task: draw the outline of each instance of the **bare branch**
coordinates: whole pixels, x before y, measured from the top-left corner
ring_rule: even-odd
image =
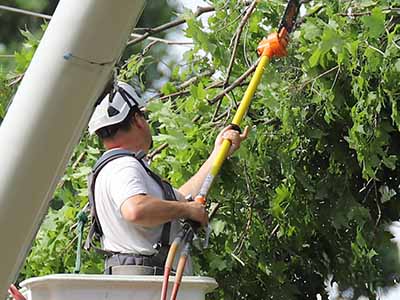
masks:
[[[23,78],[25,73],[21,74],[20,74],[14,77],[10,83],[9,82],[8,87],[10,87],[14,85],[19,83]]]
[[[367,40],[365,40],[366,43],[368,47],[372,49],[377,52],[383,56],[385,56],[385,53],[381,50],[369,44]]]
[[[157,99],[162,101],[166,99],[172,98],[188,94],[191,91],[185,89],[191,85],[195,83],[201,78],[207,76],[211,76],[214,72],[214,70],[210,70],[205,72],[199,74],[199,75],[192,77],[175,88],[179,91],[174,93],[166,95],[160,92],[155,95],[147,101],[151,101]],[[204,88],[206,89],[215,88],[215,84],[213,84],[208,87]]]
[[[380,204],[380,200],[378,196],[378,192],[376,182],[376,180],[374,180],[374,184],[375,198],[375,202],[377,207],[378,213],[377,219],[375,225],[375,227],[378,227],[379,223],[381,219],[382,213]]]
[[[305,82],[301,85],[301,89],[305,87],[307,85],[312,82],[314,82],[318,79],[338,69],[339,69],[339,65],[336,66],[320,74],[314,78],[309,80]]]
[[[169,45],[193,45],[194,43],[190,41],[176,41],[163,39],[155,37],[148,37],[147,39],[151,41],[154,41],[162,43]],[[141,34],[132,33],[131,36],[132,37],[136,38],[140,38],[144,36]]]
[[[179,91],[174,93],[159,97],[160,98],[153,98],[161,101],[162,101],[172,98],[178,97],[179,96],[183,96],[188,94],[191,92],[188,90],[182,90],[184,91]]]
[[[212,220],[215,215],[221,204],[218,202],[216,203],[212,206],[212,207],[210,212],[208,216],[210,221]]]
[[[187,21],[183,18],[178,18],[178,19],[162,25],[158,26],[159,27],[145,29],[145,33],[142,36],[129,41],[128,41],[127,45],[131,45],[136,44],[155,34],[166,30],[180,25],[186,22]],[[194,15],[196,17],[208,12],[215,11],[215,7],[211,6],[206,6],[208,7],[198,7]]]
[[[216,103],[218,101],[222,99],[225,95],[226,94],[238,86],[247,78],[254,72],[257,67],[259,60],[259,58],[248,70],[239,77],[229,86],[222,91],[216,96],[212,99],[208,101],[210,105],[212,105]]]
[[[245,161],[243,168],[243,173],[245,178],[246,184],[247,193],[251,199],[249,210],[247,216],[247,221],[244,227],[238,240],[239,240],[238,244],[233,251],[233,253],[237,253],[238,256],[242,251],[244,244],[250,229],[251,229],[253,217],[253,210],[255,202],[255,198],[253,194],[253,192],[251,188],[250,177],[247,170],[247,165]]]
[[[224,82],[224,87],[225,89],[229,81],[230,75],[232,70],[238,47],[241,35],[242,32],[244,27],[254,10],[258,2],[258,0],[254,0],[251,4],[247,9],[245,14],[242,19],[235,33],[235,38],[233,46],[233,49],[228,67],[227,74],[226,78]]]
[[[278,223],[273,229],[269,236],[269,240],[276,234],[278,230],[280,225]]]
[[[160,153],[166,148],[168,147],[168,144],[166,143],[164,143],[157,148],[147,155],[147,159],[152,160],[154,157],[155,156]]]
[[[358,17],[367,16],[371,15],[371,11],[357,12],[352,13],[352,8],[349,8],[348,12],[346,13],[339,13],[338,15],[340,16],[353,18]],[[400,8],[393,8],[389,7],[389,8],[382,9],[382,13],[387,14],[393,13],[398,14],[400,14]]]
[[[4,10],[9,11],[26,15],[28,15],[45,19],[49,20],[53,17],[52,16],[44,14],[34,12],[22,9],[20,9],[3,5],[0,5],[0,10]]]

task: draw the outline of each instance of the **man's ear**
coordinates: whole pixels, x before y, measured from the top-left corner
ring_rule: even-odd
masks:
[[[139,113],[135,113],[133,118],[132,119],[132,125],[138,127],[140,129],[142,129],[145,125],[144,123],[145,121],[141,115]]]

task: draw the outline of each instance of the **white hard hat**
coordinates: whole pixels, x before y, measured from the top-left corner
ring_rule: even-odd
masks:
[[[145,106],[145,100],[137,95],[133,87],[126,83],[122,82],[118,82],[116,87],[113,93],[112,99],[110,101],[110,94],[106,95],[95,109],[89,122],[89,133],[91,134],[95,133],[98,129],[115,124],[122,122],[126,117],[131,109],[131,108],[136,107],[140,109]]]

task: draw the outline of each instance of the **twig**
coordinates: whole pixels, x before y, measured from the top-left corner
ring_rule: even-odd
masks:
[[[243,50],[244,56],[243,55],[246,65],[247,68],[251,66],[251,64],[250,60],[248,56],[248,52],[246,46],[246,42],[248,38],[247,38],[249,30],[249,26],[247,26],[246,29],[244,36]]]
[[[16,76],[14,80],[10,82],[7,86],[10,87],[18,83],[23,79],[24,75],[24,73],[22,74],[20,74]]]
[[[184,82],[178,86],[178,89],[183,89],[190,86],[191,85],[196,82],[201,78],[203,77],[212,76],[213,73],[214,75],[214,70],[210,70],[199,74],[199,75],[193,77]]]
[[[73,164],[72,163],[71,169],[74,170],[77,166],[83,159],[86,153],[84,152],[80,153],[80,154]]]
[[[196,115],[191,121],[192,123],[196,123],[199,119],[200,121],[200,118],[203,116],[199,114],[200,115]]]
[[[150,36],[150,37],[146,38],[151,41],[154,41],[162,43],[169,45],[193,45],[194,43],[190,41],[176,41],[159,38]],[[140,38],[144,35],[140,34],[131,33],[131,37],[138,38]]]
[[[206,76],[210,76],[214,73],[213,69],[208,71],[204,72],[190,78],[182,83],[178,86],[176,88],[178,91],[174,93],[166,95],[160,92],[157,93],[147,101],[151,101],[157,99],[162,101],[169,98],[184,95],[191,92],[187,90],[183,90],[185,89],[191,85],[196,82],[201,78]],[[212,86],[208,87],[211,88],[211,87]]]
[[[336,73],[335,78],[331,87],[331,92],[336,84],[340,71],[340,65],[339,68],[338,68]]]
[[[74,244],[78,238],[78,235],[76,235],[70,242],[70,243],[65,246],[64,251],[64,252],[68,252],[69,250]]]
[[[269,240],[270,239],[275,235],[278,230],[280,225],[278,224],[277,224],[272,231],[269,236]]]
[[[250,228],[251,228],[253,215],[253,209],[255,202],[255,198],[251,196],[253,194],[250,186],[250,182],[249,175],[247,171],[247,166],[245,162],[244,167],[245,168],[243,168],[247,191],[248,195],[252,198],[250,205],[249,211],[247,217],[247,221],[241,234],[239,238],[239,242],[237,246],[235,248],[233,252],[238,254],[236,255],[240,254],[243,248],[244,242],[248,233]]]
[[[220,116],[215,117],[215,120],[214,118],[213,123],[217,123],[218,122],[226,116],[228,115],[228,111],[226,109],[226,111],[219,115]]]
[[[150,153],[150,154],[147,155],[147,159],[150,160],[151,160],[155,157],[154,156],[160,153],[166,148],[168,147],[168,143],[164,143],[161,145]]]
[[[221,116],[217,116],[221,105],[222,103],[222,101],[219,101],[215,110],[212,117],[211,121],[214,122],[221,119],[225,116],[225,114],[223,113],[221,118],[219,117]],[[230,102],[235,104],[235,105],[237,109],[238,105],[236,101],[229,96],[229,94],[224,95],[229,99]]]
[[[220,203],[218,202],[214,204],[209,214],[208,215],[209,220],[211,221],[215,215],[220,206]]]
[[[241,84],[248,76],[254,72],[258,64],[259,58],[248,70],[239,77],[229,86],[222,91],[216,96],[212,99],[208,101],[210,105],[213,105],[214,104],[225,96],[225,94],[229,92]]]
[[[154,28],[150,28],[146,29],[144,34],[140,37],[135,38],[135,39],[128,41],[127,45],[133,45],[138,43],[155,34],[166,30],[180,25],[186,22],[187,21],[183,18],[179,18],[179,19],[172,21]],[[203,14],[208,12],[215,11],[215,7],[211,6],[206,6],[208,7],[198,7],[194,14],[195,18]]]
[[[85,156],[86,153],[84,152],[82,152],[78,157],[72,164],[71,166],[71,170],[75,170],[78,165],[82,160]],[[56,187],[60,189],[64,187],[65,181],[66,180],[60,180],[60,181]]]
[[[233,46],[233,49],[228,67],[227,74],[226,78],[224,82],[224,88],[226,88],[227,84],[228,84],[231,73],[236,55],[241,35],[242,32],[244,27],[254,10],[258,2],[258,0],[254,0],[251,4],[247,9],[245,14],[242,19],[235,33],[235,38]]]
[[[147,53],[147,52],[151,51],[149,50],[159,42],[157,41],[153,41],[151,42],[144,48],[143,49],[141,52],[141,57],[143,58]]]
[[[16,56],[12,54],[2,54],[4,55],[0,55],[0,58],[13,58]]]
[[[245,265],[245,263],[236,255],[232,252],[233,253],[230,253],[232,257],[236,260],[244,267]]]
[[[376,180],[374,180],[374,185],[375,197],[375,201],[377,206],[378,212],[377,221],[376,219],[375,227],[378,227],[382,214],[380,205],[378,197],[377,187],[376,184]]]
[[[340,16],[347,17],[358,17],[367,16],[371,15],[371,11],[359,12],[354,12],[356,13],[351,12],[351,8],[349,8],[349,12],[345,13],[341,13],[337,14]],[[400,14],[400,8],[387,8],[382,10],[382,13],[386,14],[393,13]]]
[[[174,98],[180,96],[186,95],[190,93],[190,90],[182,90],[184,91],[180,91],[166,95],[162,96],[158,98],[153,98],[150,100],[154,100],[156,99],[160,101],[163,101],[167,99]]]
[[[303,88],[307,85],[312,82],[314,82],[318,79],[334,71],[339,68],[339,65],[336,66],[320,74],[316,77],[305,82],[301,85],[301,88]]]
[[[400,46],[394,41],[391,42],[395,45],[396,49],[397,47],[400,51]]]
[[[39,17],[41,18],[50,20],[52,17],[52,16],[44,14],[34,12],[22,9],[20,9],[3,5],[0,5],[0,10],[4,10],[9,11],[26,15],[34,16],[35,17]]]
[[[385,56],[385,53],[381,50],[371,45],[366,41],[365,41],[368,47],[374,50],[379,53],[383,56]]]

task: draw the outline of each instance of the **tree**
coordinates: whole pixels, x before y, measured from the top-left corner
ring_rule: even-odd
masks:
[[[221,206],[212,224],[211,248],[194,253],[198,272],[216,278],[221,288],[210,297],[216,299],[315,299],[315,293],[324,294],[324,279],[333,274],[341,286],[354,286],[356,294],[373,294],[377,287],[390,285],[399,276],[397,259],[386,225],[399,217],[399,120],[398,112],[400,60],[399,1],[359,1],[345,2],[321,0],[305,3],[306,9],[292,38],[288,57],[271,61],[258,89],[245,123],[253,128],[251,135],[237,155],[226,161],[208,202],[220,202]],[[212,137],[231,119],[248,83],[249,76],[242,76],[258,58],[255,51],[258,42],[271,28],[276,28],[285,5],[282,1],[261,1],[247,20],[242,19],[249,7],[248,2],[213,0],[207,28],[189,11],[181,14],[187,24],[186,35],[194,39],[194,47],[184,55],[184,64],[172,66],[171,79],[149,103],[156,146],[162,146],[153,159],[153,167],[178,186],[196,171],[211,149]],[[56,198],[64,204],[62,209],[51,211],[27,262],[23,276],[59,271],[51,262],[57,252],[65,252],[61,271],[72,271],[73,253],[64,236],[78,211],[85,203],[85,177],[99,152],[99,146],[95,140],[84,136],[72,159]],[[120,74],[127,79],[140,75],[144,68],[137,68],[147,57],[133,55]],[[51,263],[40,265],[35,256],[49,244],[56,249],[45,253]],[[98,261],[88,256],[85,260],[84,271],[98,269]],[[233,49],[237,49],[231,73],[229,62]],[[235,88],[219,97],[221,93],[234,83]],[[245,25],[241,34],[238,29],[241,19]],[[235,33],[240,34],[237,45],[233,42]]]

